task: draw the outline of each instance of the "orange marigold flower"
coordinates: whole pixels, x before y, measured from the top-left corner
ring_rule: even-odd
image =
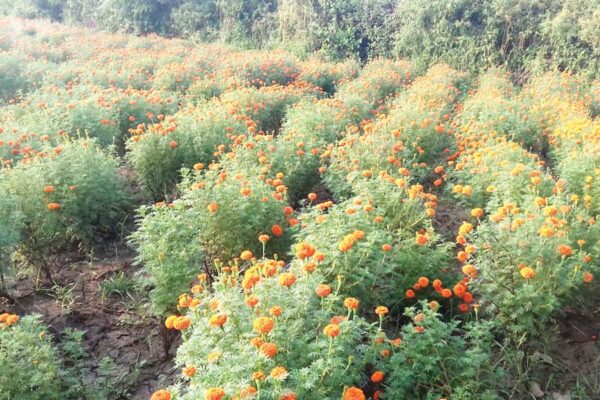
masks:
[[[241,253],[240,258],[243,260],[250,260],[253,258],[253,254],[251,251],[247,250],[246,250]]]
[[[424,288],[428,286],[429,284],[429,279],[426,277],[421,277],[418,279],[418,283],[421,288]]]
[[[329,285],[325,284],[319,284],[315,290],[315,291],[317,295],[318,296],[323,298],[329,296],[331,293],[331,288]]]
[[[324,327],[323,331],[324,335],[329,336],[327,337],[333,338],[339,336],[340,332],[341,332],[340,328],[338,324],[328,324],[328,325]]]
[[[316,200],[317,198],[317,194],[315,193],[309,193],[308,196],[308,198],[311,202]]]
[[[56,203],[52,202],[47,205],[48,210],[53,211],[59,210],[61,207],[62,206],[58,203]]]
[[[419,245],[423,246],[423,245],[427,244],[428,240],[428,239],[425,235],[419,234],[417,234],[416,237],[415,242]]]
[[[386,252],[388,252],[392,250],[392,246],[389,244],[386,244],[382,245],[382,250]]]
[[[174,329],[179,330],[184,330],[189,328],[191,324],[191,320],[188,317],[184,316],[179,316],[181,317],[177,317],[173,323],[173,325]]]
[[[531,268],[526,266],[520,269],[520,275],[525,279],[531,279],[535,277],[535,271]]]
[[[213,202],[207,206],[208,211],[212,213],[214,213],[218,210],[219,206],[217,203]]]
[[[191,365],[187,366],[183,369],[183,374],[188,377],[193,377],[195,374],[197,370],[195,366]]]
[[[363,391],[360,389],[356,387],[349,387],[344,393],[342,400],[365,400],[366,398]]]
[[[224,390],[222,388],[218,387],[216,388],[212,388],[208,389],[205,395],[205,400],[221,400],[226,395]]]
[[[173,329],[174,327],[174,321],[179,317],[175,315],[170,315],[165,321],[165,327],[168,329]]]
[[[375,310],[375,312],[378,316],[382,317],[385,315],[389,313],[389,309],[387,307],[383,306],[378,306]]]
[[[273,368],[270,373],[271,377],[278,380],[282,380],[286,379],[288,375],[288,371],[283,367],[282,366],[278,366],[278,367]]]
[[[279,225],[276,224],[271,227],[271,231],[274,236],[279,237],[283,235],[283,228]]]
[[[469,307],[468,304],[464,303],[461,303],[458,307],[459,311],[462,313],[467,313],[469,311]]]
[[[483,209],[479,208],[475,208],[471,210],[471,216],[477,218],[481,218],[484,214],[484,213]]]
[[[55,190],[56,189],[52,186],[48,185],[43,188],[43,192],[46,193],[53,193]]]
[[[257,372],[253,372],[251,376],[253,381],[254,380],[259,381],[264,379],[265,377],[264,373],[261,371],[255,371]]]
[[[269,314],[275,317],[278,317],[282,315],[282,308],[278,306],[274,306],[269,309]]]
[[[288,287],[292,286],[296,281],[297,279],[296,275],[290,272],[279,274],[278,281],[281,286]]]
[[[409,299],[411,299],[415,297],[415,292],[411,289],[410,289],[405,292],[405,296]]]
[[[170,141],[169,143],[169,147],[173,148],[173,149],[177,147],[178,145],[176,141]]]
[[[259,347],[259,352],[264,356],[268,358],[273,358],[278,353],[278,349],[276,345],[273,343],[264,343]]]
[[[344,300],[344,305],[349,309],[353,310],[357,310],[359,305],[359,301],[355,298],[349,297]]]
[[[151,395],[151,400],[171,400],[171,396],[169,391],[164,389],[162,389],[153,393],[152,397]]]
[[[344,321],[345,321],[346,317],[344,316],[334,316],[330,319],[330,323],[333,324],[338,324],[338,325]]]
[[[249,307],[254,308],[259,302],[259,298],[253,294],[246,299],[246,303]]]
[[[280,400],[297,400],[297,396],[295,393],[291,392],[287,392],[287,393],[282,394],[279,399]]]
[[[259,241],[260,242],[264,244],[270,239],[269,235],[264,234],[260,234],[258,239]]]
[[[274,322],[272,318],[266,317],[259,317],[254,320],[253,325],[254,330],[259,333],[265,334],[270,333],[274,326]]]
[[[593,274],[589,272],[585,272],[583,275],[583,282],[586,283],[591,283],[593,280]]]
[[[384,373],[381,371],[375,371],[371,376],[371,381],[374,383],[381,383],[384,379]]]
[[[562,245],[559,245],[557,249],[558,253],[562,256],[569,256],[573,254],[573,251],[571,247],[570,246],[561,244]]]
[[[215,327],[223,327],[227,321],[228,318],[226,314],[217,314],[212,316],[211,316],[209,320],[209,325]]]
[[[445,298],[449,298],[452,297],[452,292],[451,290],[446,288],[441,291],[441,295]]]

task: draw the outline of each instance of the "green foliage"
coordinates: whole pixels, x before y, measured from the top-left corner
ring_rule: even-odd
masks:
[[[220,145],[230,145],[232,136],[244,134],[247,130],[247,117],[231,112],[218,100],[203,103],[196,107],[188,107],[159,123],[148,127],[138,135],[133,136],[127,144],[129,160],[145,189],[155,198],[160,198],[169,193],[180,179],[180,171],[182,167],[190,168],[199,163],[207,165],[214,159]]]
[[[6,327],[0,322],[0,399],[7,400],[20,399],[25,400],[62,399],[60,383],[60,363],[57,352],[52,343],[52,339],[38,317],[30,316],[25,316],[12,326]]]
[[[103,151],[91,140],[66,141],[61,147],[47,149],[46,157],[40,155],[19,163],[15,167],[1,170],[0,183],[3,193],[9,193],[9,197],[14,199],[17,211],[23,215],[21,231],[20,253],[31,263],[47,271],[49,258],[60,250],[76,244],[90,245],[97,242],[106,235],[114,231],[116,223],[122,220],[130,204],[125,190],[124,179],[118,172],[118,161]]]
[[[446,396],[463,400],[474,399],[496,400],[502,398],[498,395],[499,379],[503,377],[502,371],[494,368],[492,348],[493,343],[492,328],[493,324],[489,322],[470,322],[461,327],[457,320],[447,322],[443,321],[440,315],[424,302],[419,308],[407,308],[404,315],[411,319],[413,323],[403,326],[401,333],[402,341],[398,349],[383,366],[384,371],[390,370],[386,379],[388,392],[400,398],[414,398],[435,400]]]
[[[131,242],[138,252],[137,262],[143,265],[145,270],[149,275],[153,287],[150,295],[153,311],[156,315],[164,315],[169,311],[174,312],[175,299],[189,288],[190,283],[203,267],[202,249],[197,240],[197,212],[180,207],[163,207],[142,207],[139,211],[139,225],[136,231],[131,236]]]

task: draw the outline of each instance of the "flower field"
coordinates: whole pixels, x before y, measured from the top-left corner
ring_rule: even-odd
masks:
[[[476,76],[440,63],[424,69],[403,60],[374,59],[363,65],[355,61],[329,62],[316,56],[304,60],[284,51],[240,50],[217,44],[195,44],[188,40],[110,34],[27,20],[0,19],[0,400],[69,399],[230,400],[385,400],[600,399],[600,82],[569,73],[549,72],[518,81],[500,67]],[[141,300],[130,311],[151,321],[166,350],[161,364],[173,371],[169,378],[154,382],[146,397],[106,391],[115,383],[108,378],[102,392],[85,391],[86,374],[71,362],[73,350],[50,319],[19,307],[15,287],[33,281],[36,292],[69,285],[58,278],[74,252],[90,259],[116,242],[133,254],[127,278]],[[76,326],[75,312],[65,325]]]

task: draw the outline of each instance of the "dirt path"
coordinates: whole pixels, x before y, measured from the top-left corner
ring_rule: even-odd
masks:
[[[120,386],[117,399],[147,400],[156,388],[166,386],[177,379],[178,371],[174,371],[172,358],[166,358],[159,332],[159,321],[150,315],[147,309],[147,297],[144,289],[131,296],[105,296],[100,283],[121,272],[132,277],[138,270],[132,263],[133,254],[125,253],[115,257],[110,257],[95,261],[78,261],[69,263],[54,276],[54,281],[61,283],[53,288],[36,290],[29,278],[15,282],[10,294],[17,300],[14,305],[0,304],[0,309],[21,314],[40,314],[59,343],[66,340],[64,333],[67,328],[85,331],[82,344],[88,354],[80,366],[86,370],[83,380],[84,385],[97,383],[106,377],[99,366],[106,357],[111,357],[116,367],[112,373]],[[170,354],[174,353],[179,343],[172,343]]]

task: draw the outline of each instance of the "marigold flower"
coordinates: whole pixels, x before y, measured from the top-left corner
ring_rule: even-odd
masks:
[[[429,284],[429,279],[426,277],[421,277],[418,279],[418,283],[421,288],[424,288],[428,286]]]
[[[323,298],[329,296],[331,293],[331,288],[329,285],[325,284],[319,284],[315,290],[317,296]]]
[[[331,338],[337,337],[340,333],[340,329],[339,325],[335,324],[329,324],[323,329],[323,333],[327,336]]]
[[[268,358],[273,358],[278,353],[278,349],[276,345],[273,343],[264,343],[259,347],[259,352],[264,356]]]
[[[415,241],[418,245],[423,246],[428,243],[428,239],[425,235],[421,234],[417,234],[415,240]]]
[[[272,318],[266,317],[259,317],[254,320],[253,324],[253,328],[256,332],[264,334],[268,334],[272,330],[274,326],[274,322]]]
[[[175,329],[181,331],[189,328],[191,324],[191,320],[188,317],[184,316],[179,316],[181,317],[177,317],[173,323],[174,330]]]
[[[250,260],[253,258],[253,254],[251,251],[247,250],[246,250],[241,253],[240,258],[243,260]]]
[[[259,302],[259,298],[253,294],[246,299],[246,303],[249,307],[254,308]]]
[[[356,387],[350,387],[345,391],[343,396],[343,400],[365,400],[366,398],[363,391],[360,389]]]
[[[484,214],[484,213],[483,209],[479,208],[475,208],[471,210],[471,216],[477,218],[481,218]]]
[[[569,256],[573,254],[573,251],[571,247],[570,246],[561,244],[562,245],[559,245],[557,249],[558,253],[562,256]]]
[[[171,400],[171,396],[169,391],[164,389],[162,389],[153,393],[151,400]]]
[[[260,242],[264,244],[270,239],[269,235],[264,234],[260,234],[258,239],[259,241]]]
[[[297,396],[295,393],[291,392],[287,392],[280,396],[279,400],[297,400]]]
[[[278,366],[278,367],[273,368],[270,373],[270,376],[275,379],[280,380],[284,380],[286,379],[288,375],[288,371],[283,367],[282,366]]]
[[[526,266],[520,269],[520,275],[525,279],[531,279],[535,277],[535,271],[531,268]]]
[[[389,244],[386,244],[382,245],[382,250],[386,252],[388,252],[392,250],[392,246]]]
[[[53,193],[55,190],[56,189],[52,186],[48,185],[43,188],[43,192],[46,193]]]
[[[187,366],[183,369],[183,374],[188,377],[193,377],[195,374],[197,370],[195,366],[191,365]]]
[[[317,195],[318,194],[310,192],[312,193],[309,193],[307,197],[308,197],[308,198],[311,202],[316,200],[317,199]]]
[[[277,317],[281,316],[282,312],[282,308],[278,306],[274,306],[269,309],[269,314],[275,317]]]
[[[297,279],[296,275],[290,272],[286,272],[279,275],[278,280],[279,284],[284,287],[289,287],[293,285],[296,281]]]
[[[168,329],[173,329],[174,327],[174,321],[179,317],[175,315],[170,315],[165,321],[165,327]]]
[[[458,307],[459,311],[462,313],[467,313],[469,311],[469,307],[468,304],[464,303],[461,303]]]
[[[381,383],[384,379],[384,373],[381,371],[375,371],[371,376],[371,381],[374,383]]]
[[[59,210],[61,207],[62,206],[58,203],[52,202],[47,205],[48,210],[53,211]]]
[[[349,309],[353,310],[357,310],[359,305],[359,301],[355,298],[349,297],[344,300],[344,305]]]
[[[276,224],[271,227],[271,231],[274,236],[279,237],[283,235],[283,228],[279,225]]]
[[[334,316],[330,319],[330,323],[333,324],[338,324],[338,325],[344,321],[345,321],[346,317],[344,316]]]
[[[264,379],[265,377],[264,373],[261,371],[256,371],[251,374],[252,380],[259,381]]]
[[[211,316],[209,320],[209,326],[218,327],[223,327],[227,321],[227,317],[228,318],[226,314],[218,314]]]
[[[207,206],[208,211],[212,213],[214,213],[218,210],[219,206],[217,203],[213,202]]]
[[[411,289],[410,289],[405,292],[405,296],[409,299],[411,299],[415,297],[416,296],[415,292]]]
[[[441,291],[441,293],[442,297],[447,298],[453,297],[452,296],[452,291],[449,289],[446,288]]]
[[[383,306],[378,306],[375,310],[375,312],[378,316],[382,317],[385,315],[389,313],[389,309],[387,307]]]
[[[585,272],[583,275],[583,282],[586,283],[591,283],[593,280],[593,274],[589,272]]]
[[[205,400],[221,400],[226,395],[224,390],[222,388],[218,387],[216,388],[209,388],[206,393],[205,396]]]

